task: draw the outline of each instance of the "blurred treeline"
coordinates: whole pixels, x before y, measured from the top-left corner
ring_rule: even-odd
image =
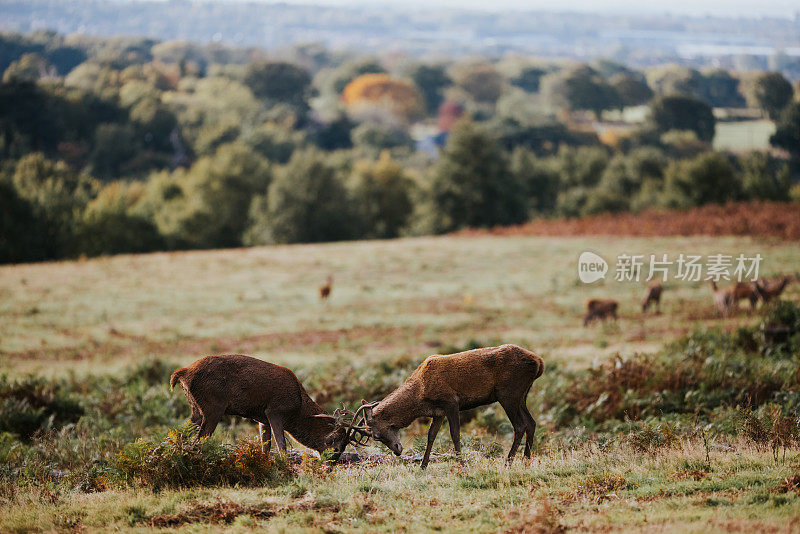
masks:
[[[94,38],[39,32],[28,35],[0,34],[0,263],[130,252],[391,237],[521,223],[534,217],[573,216],[656,207],[680,208],[732,200],[765,199],[784,201],[800,196],[797,182],[800,154],[800,91],[778,73],[740,75],[722,70],[703,72],[674,64],[641,72],[610,61],[581,64],[516,57],[421,62],[401,55],[370,58],[309,45],[271,52],[212,44],[204,45],[136,38]],[[733,155],[711,149],[716,121],[714,108],[727,108],[727,117],[764,115],[775,121],[778,129],[771,139],[772,151]]]

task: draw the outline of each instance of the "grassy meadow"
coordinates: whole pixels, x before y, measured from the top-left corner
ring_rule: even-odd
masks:
[[[768,150],[770,146],[769,140],[776,130],[775,124],[768,120],[755,120],[751,121],[727,122],[717,122],[713,144],[715,150],[739,151],[762,150]]]
[[[614,282],[614,261],[619,254],[699,254],[762,255],[762,277],[800,271],[800,246],[795,242],[739,237],[610,237],[448,236],[443,237],[119,256],[80,261],[0,266],[0,400],[28,390],[41,406],[31,435],[0,434],[0,532],[174,528],[186,530],[363,531],[433,530],[542,532],[585,531],[796,531],[800,526],[800,454],[793,439],[779,437],[777,412],[796,406],[797,355],[754,348],[763,314],[743,310],[724,320],[714,311],[709,283],[668,281],[659,314],[640,312],[645,282]],[[460,460],[453,457],[447,429],[440,432],[435,450],[440,456],[423,472],[413,463],[389,457],[383,445],[370,445],[366,463],[332,467],[308,457],[293,467],[271,460],[268,482],[237,481],[214,485],[171,484],[155,488],[135,467],[120,467],[120,456],[138,436],[155,443],[190,414],[182,392],[168,392],[169,371],[211,353],[244,353],[293,368],[312,395],[328,406],[390,391],[428,354],[513,342],[539,353],[547,364],[544,376],[535,383],[527,403],[539,423],[535,459],[504,466],[511,430],[500,407],[483,409],[462,433],[466,452]],[[595,251],[611,263],[607,280],[587,286],[577,280],[577,257],[585,250]],[[584,305],[588,298],[616,298],[620,303],[619,321],[583,328]],[[255,434],[249,422],[229,421],[211,441],[225,448]],[[405,449],[419,452],[427,426],[417,423],[404,432]],[[321,303],[317,290],[328,275],[334,276],[331,299]],[[792,283],[783,300],[800,302],[800,284]],[[638,370],[644,378],[619,379],[617,372]],[[647,408],[663,399],[663,418]],[[670,401],[669,389],[693,391]],[[701,377],[716,386],[691,386]],[[14,413],[0,410],[0,426]],[[667,376],[676,369],[685,374],[677,381]],[[725,362],[709,372],[709,361]]]

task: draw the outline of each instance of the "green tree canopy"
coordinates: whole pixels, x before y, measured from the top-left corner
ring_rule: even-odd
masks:
[[[729,159],[724,154],[717,152],[707,152],[688,160],[682,160],[671,163],[667,169],[665,175],[666,182],[664,203],[669,207],[677,207],[682,208],[713,203],[723,203],[728,201],[741,199],[741,181]]]
[[[592,111],[599,120],[603,110],[621,107],[620,97],[615,88],[608,83],[593,69],[585,65],[577,66],[552,75],[548,77],[547,92],[550,99],[554,104],[563,106],[572,110],[585,110]]]
[[[446,145],[432,171],[431,195],[435,211],[434,230],[442,232],[467,227],[488,227],[521,223],[527,216],[525,190],[511,171],[508,163],[497,142],[469,120],[461,120],[453,129]]]
[[[392,160],[388,152],[384,152],[376,163],[362,162],[356,165],[350,182],[353,198],[361,214],[360,219],[365,229],[364,236],[370,238],[397,238],[408,222],[413,210],[411,195],[414,185],[401,166]]]
[[[254,199],[250,209],[252,223],[245,237],[246,244],[317,242],[341,240],[356,237],[356,210],[344,185],[338,177],[334,168],[328,164],[321,153],[307,149],[294,154],[287,165],[279,169],[266,195],[262,195]]]
[[[255,96],[261,99],[265,99],[289,104],[303,108],[307,105],[306,101],[311,82],[311,76],[305,69],[292,63],[273,61],[252,62],[247,68],[244,79],[245,84],[250,88]]]
[[[649,101],[653,95],[652,91],[641,74],[628,71],[612,76],[609,83],[617,93],[622,106],[635,106],[643,104]]]
[[[679,96],[658,96],[650,103],[651,120],[657,130],[663,133],[672,130],[693,130],[701,141],[711,142],[714,136],[716,119],[710,106],[704,102],[693,97]]]
[[[0,178],[0,264],[40,260],[48,257],[47,252],[46,234],[41,221],[36,216],[33,205],[18,194],[13,184]]]
[[[788,105],[792,98],[793,94],[793,89],[789,81],[779,72],[767,72],[757,76],[752,85],[752,95],[758,107],[764,111],[770,119],[777,120],[784,108]]]
[[[435,65],[421,64],[412,70],[411,75],[412,79],[423,95],[427,112],[430,114],[436,113],[443,100],[443,90],[452,83],[443,65]]]
[[[771,136],[770,141],[771,145],[786,150],[795,158],[800,158],[800,102],[793,102],[784,109],[776,126],[776,132]]]
[[[29,202],[33,209],[34,215],[41,222],[44,233],[45,257],[52,258],[68,256],[74,253],[75,222],[80,212],[89,200],[94,196],[96,189],[95,181],[84,175],[78,174],[63,162],[50,160],[40,153],[31,153],[20,159],[16,166],[13,176],[13,184],[19,196]]]
[[[741,168],[741,177],[744,197],[750,199],[761,199],[777,201],[789,201],[789,192],[792,184],[788,163],[779,161],[768,153],[760,152],[753,152],[739,159],[739,164]]]
[[[484,63],[463,65],[455,69],[453,74],[454,80],[459,87],[476,102],[492,104],[496,102],[503,92],[505,81],[498,71],[492,65]]]
[[[527,193],[528,205],[528,210],[533,213],[540,214],[547,214],[552,213],[555,207],[560,184],[559,175],[547,161],[537,158],[535,153],[526,148],[518,147],[512,152],[511,163],[511,170],[519,183],[523,185]]]
[[[153,219],[172,247],[214,248],[238,246],[242,244],[242,234],[249,224],[248,210],[253,197],[266,191],[271,179],[271,173],[267,161],[244,145],[234,143],[220,146],[214,155],[200,158],[188,169],[178,169],[170,173],[158,173],[149,179],[144,196],[133,212]]]

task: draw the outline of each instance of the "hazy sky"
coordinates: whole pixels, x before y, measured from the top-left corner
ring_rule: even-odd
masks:
[[[712,14],[717,15],[776,16],[791,18],[800,11],[800,3],[796,0],[670,0],[663,2],[620,0],[479,0],[406,0],[400,1],[382,0],[281,0],[289,4],[346,5],[370,5],[381,4],[399,7],[411,5],[423,7],[455,7],[490,10],[492,11],[514,9],[547,10],[616,13],[640,13],[651,14],[674,13],[694,15]],[[278,3],[273,0],[260,0],[272,3]]]

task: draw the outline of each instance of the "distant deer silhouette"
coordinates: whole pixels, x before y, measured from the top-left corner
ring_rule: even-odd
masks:
[[[791,280],[791,277],[787,276],[777,280],[758,280],[755,284],[755,288],[758,293],[758,296],[766,303],[774,299],[779,298],[781,294]]]
[[[729,317],[735,306],[734,294],[732,289],[725,289],[719,288],[713,279],[710,281],[714,295],[714,302],[717,309],[723,317]]]
[[[650,305],[654,304],[658,313],[660,313],[660,300],[663,289],[663,284],[656,282],[654,282],[649,285],[642,304],[642,312],[646,313]]]
[[[319,288],[320,298],[321,300],[326,301],[330,296],[332,290],[332,286],[333,280],[332,276],[328,276],[326,280],[326,284]]]
[[[617,314],[618,302],[610,299],[593,299],[588,301],[586,305],[587,309],[587,313],[584,317],[584,326],[588,326],[589,323],[595,320],[602,320],[604,321],[609,318],[617,319]]]

